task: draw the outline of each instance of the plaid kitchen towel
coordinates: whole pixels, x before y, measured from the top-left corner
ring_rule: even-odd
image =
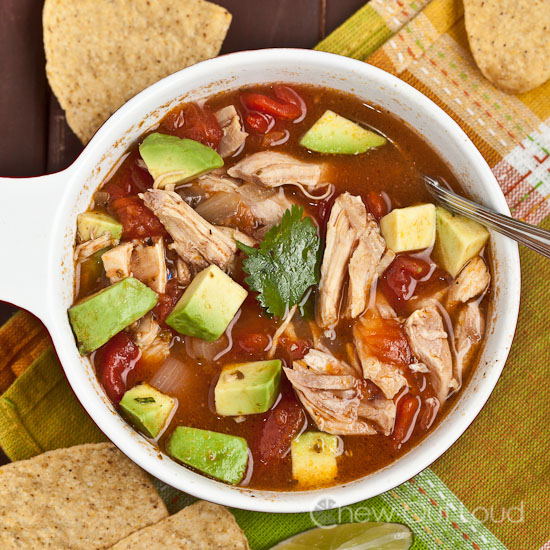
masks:
[[[479,417],[455,445],[428,470],[393,491],[340,511],[325,511],[320,501],[320,523],[365,519],[404,522],[415,531],[415,548],[482,549],[507,547],[513,550],[538,550],[550,539],[550,448],[547,419],[550,415],[550,404],[543,393],[550,383],[550,312],[548,297],[550,290],[550,262],[522,248],[522,304],[515,343],[499,384]],[[316,47],[320,49],[360,59],[392,72],[430,97],[459,122],[486,158],[501,185],[515,217],[550,229],[550,81],[530,92],[515,96],[504,94],[487,82],[475,65],[468,46],[461,0],[372,0]],[[78,406],[49,345],[49,339],[39,323],[25,313],[19,313],[0,330],[0,390],[4,390],[27,366],[31,368],[6,391],[0,402],[0,445],[12,460],[23,459],[48,449],[103,438],[84,411]],[[286,515],[262,514],[233,510],[255,549],[265,548],[287,536],[313,526],[316,519],[306,514]],[[164,486],[158,485],[172,512],[189,502],[189,497]],[[500,544],[491,531],[506,545]]]

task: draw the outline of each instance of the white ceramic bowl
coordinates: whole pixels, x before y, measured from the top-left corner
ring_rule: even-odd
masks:
[[[73,165],[58,174],[22,180],[0,179],[0,300],[12,303],[37,315],[47,327],[68,380],[77,397],[97,425],[116,446],[141,467],[173,487],[207,500],[244,509],[272,512],[298,512],[311,510],[322,497],[329,497],[333,506],[342,506],[379,494],[411,478],[438,458],[467,428],[485,404],[499,377],[507,357],[516,325],[520,293],[520,263],[516,244],[497,234],[491,234],[494,263],[494,303],[489,316],[486,342],[480,362],[470,383],[446,417],[419,445],[392,464],[362,479],[321,491],[283,493],[253,490],[229,486],[197,474],[174,462],[126,424],[118,415],[100,387],[89,360],[79,355],[67,316],[67,308],[72,304],[74,268],[72,259],[77,214],[88,208],[95,190],[130,144],[178,103],[250,84],[280,81],[325,86],[351,93],[369,102],[380,105],[407,122],[437,150],[472,196],[498,211],[510,214],[503,195],[490,169],[476,148],[455,122],[428,98],[396,77],[362,62],[331,54],[306,50],[275,49],[235,53],[200,63],[161,80],[132,99],[113,115],[97,133]]]

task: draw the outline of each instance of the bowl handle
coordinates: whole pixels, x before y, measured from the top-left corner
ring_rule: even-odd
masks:
[[[68,170],[54,174],[31,178],[0,178],[0,300],[24,308],[43,320],[47,317],[47,300],[48,279],[51,275],[51,257],[52,235],[59,214],[68,177]]]

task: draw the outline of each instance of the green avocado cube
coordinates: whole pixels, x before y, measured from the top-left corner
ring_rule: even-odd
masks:
[[[328,109],[315,123],[302,138],[299,144],[313,151],[322,153],[341,154],[356,154],[363,153],[369,149],[381,146],[387,142],[386,138],[355,123]]]
[[[213,149],[191,139],[184,139],[174,136],[158,133],[152,133],[145,138],[139,148],[141,156],[154,180],[159,180],[158,187],[163,188],[167,185],[187,182],[224,165],[222,157]]]
[[[208,341],[217,340],[224,332],[246,298],[248,292],[215,265],[211,265],[196,275],[166,320],[167,324],[179,333],[199,338]]]
[[[468,261],[479,253],[489,238],[489,232],[484,226],[463,216],[452,213],[441,207],[436,207],[436,240],[434,250],[435,256],[440,260],[444,268],[455,278],[462,268]]]
[[[234,364],[224,366],[215,388],[215,403],[217,415],[225,416],[235,416],[262,413],[270,409],[277,397],[281,375],[281,360],[271,360]]]
[[[120,239],[122,234],[122,224],[118,222],[115,218],[101,211],[88,211],[78,215],[77,220],[77,230],[80,241],[83,242],[100,237],[106,233],[109,233],[113,239]]]
[[[78,343],[80,353],[84,355],[94,351],[105,343],[113,336],[124,329],[143,316],[155,306],[158,300],[158,295],[148,287],[133,277],[129,277],[83,299],[68,310],[69,319]]]
[[[167,421],[175,411],[177,404],[176,399],[162,393],[146,383],[141,383],[126,391],[120,402],[120,410],[123,416],[138,429],[151,438],[156,438],[167,425]]]
[[[293,476],[302,486],[312,486],[329,482],[335,479],[338,475],[337,456],[341,452],[338,436],[320,432],[304,432],[292,441],[291,446],[292,470]]]
[[[212,477],[234,485],[241,481],[245,473],[248,460],[248,447],[245,438],[201,429],[180,426],[175,429],[168,442],[167,451],[170,456]]]

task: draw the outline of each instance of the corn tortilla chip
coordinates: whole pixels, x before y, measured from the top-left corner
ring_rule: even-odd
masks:
[[[154,548],[176,548],[180,550],[190,550],[194,549],[209,550],[245,550],[249,548],[246,537],[236,522],[232,514],[224,507],[204,501],[199,501],[185,508],[179,512],[153,525],[136,532],[113,546],[111,550],[150,550]]]
[[[47,75],[50,85],[66,114],[68,123],[83,143],[87,142],[108,117],[130,98],[160,79],[185,67],[217,55],[231,21],[231,15],[227,10],[204,0],[188,0],[176,2],[171,0],[45,0],[43,12],[43,25]]]
[[[51,451],[27,460],[0,467],[0,549],[5,550],[33,550],[47,548],[57,549],[86,550],[108,548],[133,532],[163,519],[168,515],[165,505],[144,472],[135,465],[110,443],[83,445]]]
[[[546,0],[464,0],[465,23],[471,50],[477,65],[486,78],[499,88],[510,93],[520,93],[528,91],[545,82],[550,76],[550,3]]]

